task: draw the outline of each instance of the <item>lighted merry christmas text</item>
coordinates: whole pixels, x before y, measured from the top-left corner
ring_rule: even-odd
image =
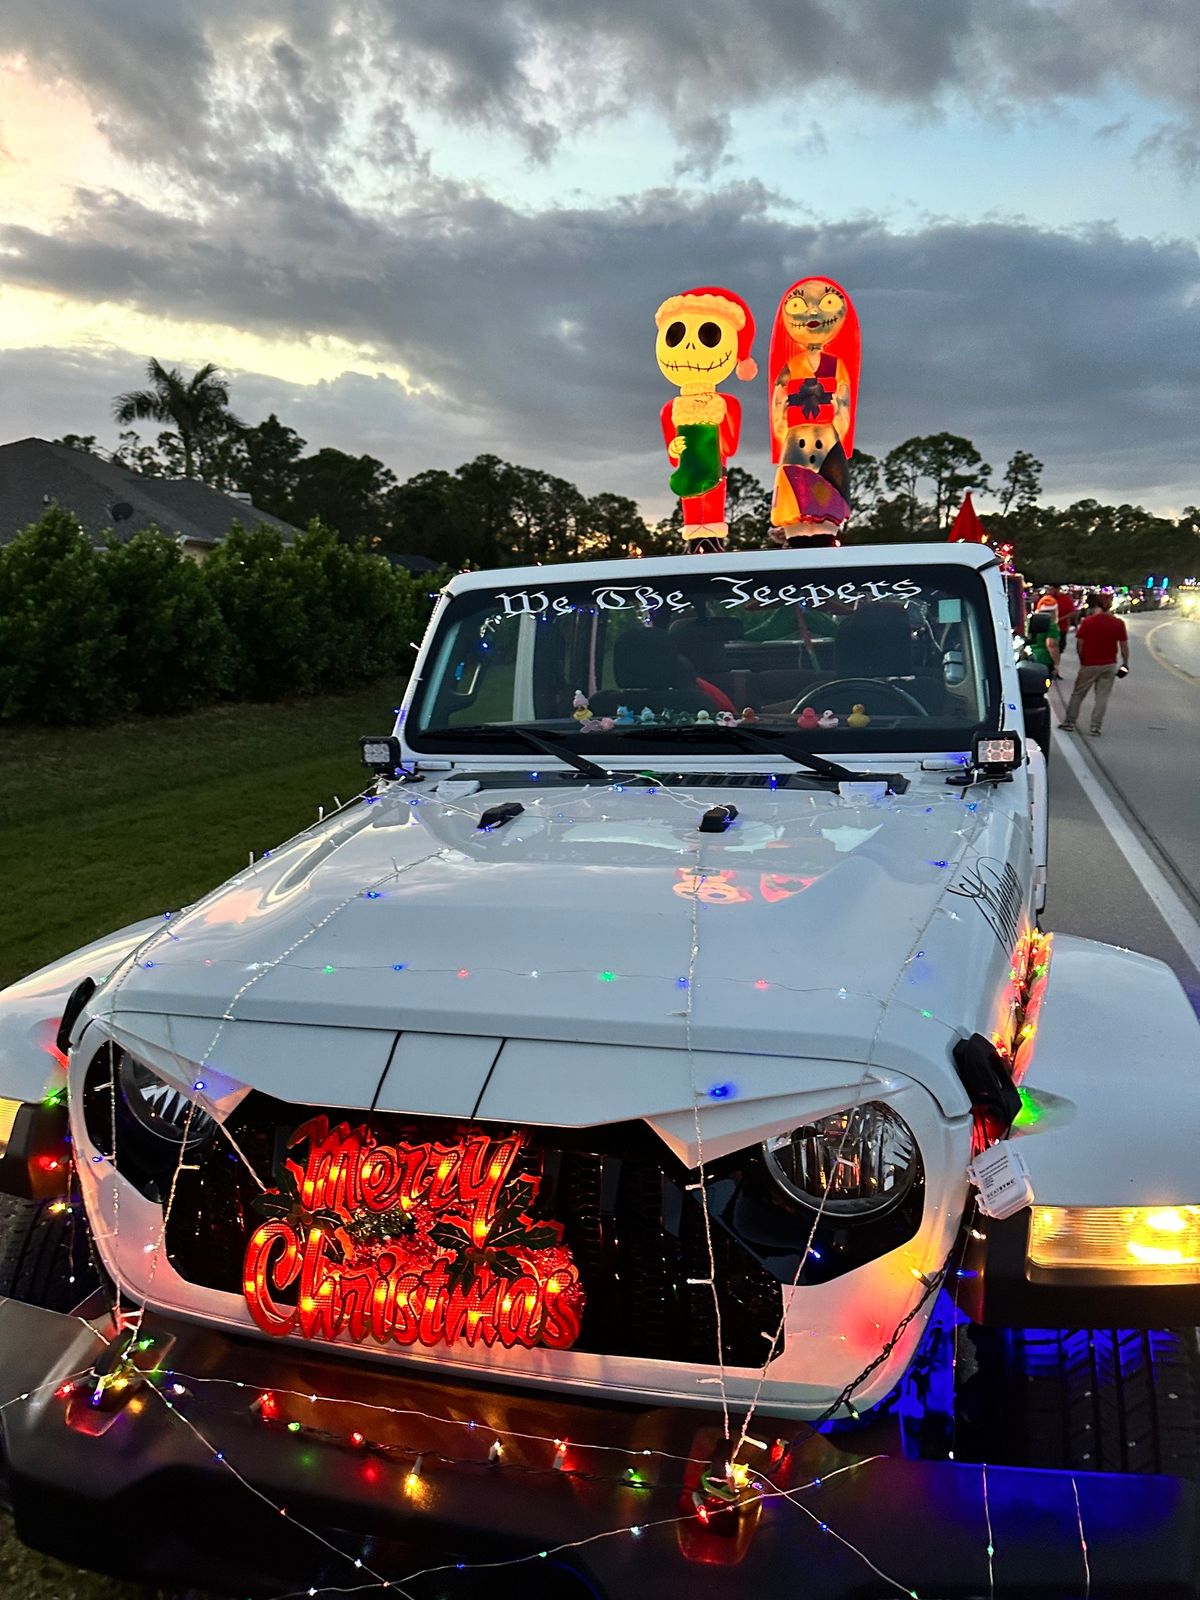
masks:
[[[520,1133],[501,1138],[473,1131],[450,1143],[386,1143],[368,1129],[315,1117],[294,1132],[288,1149],[306,1152],[303,1161],[290,1159],[256,1207],[267,1219],[256,1227],[247,1245],[243,1276],[244,1297],[255,1322],[268,1334],[399,1344],[569,1348],[578,1337],[584,1297],[577,1270],[561,1241],[561,1225],[528,1216],[538,1191],[538,1176],[513,1171],[525,1139]]]

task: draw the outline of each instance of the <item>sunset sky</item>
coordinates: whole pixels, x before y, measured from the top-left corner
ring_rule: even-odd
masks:
[[[723,283],[747,299],[759,320],[759,364],[779,293],[806,272],[829,273],[854,295],[864,329],[858,443],[879,454],[914,432],[966,433],[999,472],[1018,447],[1044,460],[1046,498],[1060,504],[1087,495],[1174,511],[1200,500],[1200,4],[1189,0],[590,0],[10,0],[0,10],[0,439],[90,432],[115,445],[111,395],[141,383],[146,359],[227,367],[237,414],[253,423],[273,409],[311,442],[376,454],[402,476],[489,452],[637,498],[655,515],[670,503],[656,414],[669,393],[655,367],[653,310],[664,297],[698,283]],[[768,476],[763,379],[737,388],[747,414],[739,464]]]

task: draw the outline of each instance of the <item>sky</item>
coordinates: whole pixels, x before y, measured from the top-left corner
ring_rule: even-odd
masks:
[[[654,362],[654,309],[694,284],[727,285],[753,308],[761,367],[779,297],[798,277],[825,273],[848,288],[863,324],[857,443],[879,455],[911,435],[947,431],[971,437],[999,476],[1018,448],[1044,461],[1044,499],[1131,501],[1170,514],[1200,500],[1200,5],[1192,0],[506,0],[9,0],[0,9],[0,439],[91,432],[113,446],[112,396],[142,383],[146,360],[226,368],[236,414],[253,423],[273,410],[311,443],[377,455],[402,477],[488,453],[636,499],[650,516],[670,509],[657,411],[671,393]],[[762,378],[736,389],[745,413],[739,465],[769,480],[766,391]]]

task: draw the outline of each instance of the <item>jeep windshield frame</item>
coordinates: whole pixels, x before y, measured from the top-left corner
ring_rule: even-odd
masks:
[[[448,598],[423,656],[422,673],[399,727],[414,757],[529,755],[530,741],[518,728],[609,766],[716,756],[741,765],[773,756],[764,737],[760,751],[728,737],[729,727],[751,712],[745,724],[788,745],[838,761],[847,756],[962,751],[1004,722],[1000,664],[989,590],[978,567],[954,562],[887,560],[835,568],[823,565],[756,566],[753,554],[707,559],[627,582],[590,575],[587,568],[550,570],[545,579],[473,584]]]

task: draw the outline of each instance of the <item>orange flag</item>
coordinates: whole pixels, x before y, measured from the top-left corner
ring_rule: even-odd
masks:
[[[971,493],[968,491],[950,529],[948,542],[971,542],[988,543],[985,529],[973,505]]]

